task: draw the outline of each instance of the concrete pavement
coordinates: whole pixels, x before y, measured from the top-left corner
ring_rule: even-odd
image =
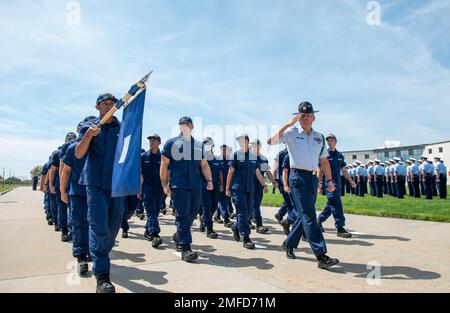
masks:
[[[170,237],[175,230],[173,218],[170,214],[160,217],[164,245],[155,250],[143,236],[145,222],[133,217],[130,222],[129,239],[117,238],[117,244],[112,253],[112,280],[118,292],[216,292],[220,293],[237,292],[443,292],[450,292],[450,224],[365,216],[347,215],[348,230],[354,233],[353,239],[343,239],[336,236],[332,219],[325,223],[327,244],[330,256],[339,258],[341,263],[329,271],[319,270],[314,256],[307,243],[303,242],[296,252],[298,259],[288,260],[280,246],[285,237],[280,226],[274,219],[275,208],[263,207],[264,224],[270,228],[270,233],[263,235],[253,232],[251,237],[257,246],[257,250],[249,251],[233,240],[231,230],[215,223],[215,228],[221,239],[210,239],[198,231],[198,221],[193,222],[193,249],[199,252],[200,259],[194,263],[182,262]],[[0,197],[0,292],[95,292],[95,277],[81,278],[76,274],[76,263],[71,254],[71,244],[60,242],[60,234],[46,224],[42,207],[43,195],[39,192],[33,192],[30,187],[19,188]]]

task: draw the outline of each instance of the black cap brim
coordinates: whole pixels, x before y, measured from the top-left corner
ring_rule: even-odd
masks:
[[[292,113],[292,115],[299,115],[305,113],[303,112],[299,112],[295,113]],[[321,111],[313,111],[311,112],[306,112],[306,114],[311,113],[317,113]]]

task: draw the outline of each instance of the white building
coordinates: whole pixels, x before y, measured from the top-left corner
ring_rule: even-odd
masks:
[[[450,141],[444,141],[435,143],[406,146],[387,148],[381,148],[369,150],[345,151],[342,152],[347,163],[352,163],[357,160],[361,161],[365,164],[370,160],[378,159],[383,162],[394,157],[399,157],[405,160],[412,157],[419,160],[422,155],[432,159],[437,156],[443,160],[447,168],[447,184],[450,184]]]

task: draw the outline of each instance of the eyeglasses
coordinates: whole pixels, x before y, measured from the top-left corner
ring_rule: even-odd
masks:
[[[112,101],[104,101],[99,104],[100,105],[109,106],[113,106],[116,104]]]

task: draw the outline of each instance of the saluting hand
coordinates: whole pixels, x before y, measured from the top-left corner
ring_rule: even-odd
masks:
[[[292,126],[296,124],[299,120],[299,114],[295,115],[287,122],[287,124],[288,126]]]

